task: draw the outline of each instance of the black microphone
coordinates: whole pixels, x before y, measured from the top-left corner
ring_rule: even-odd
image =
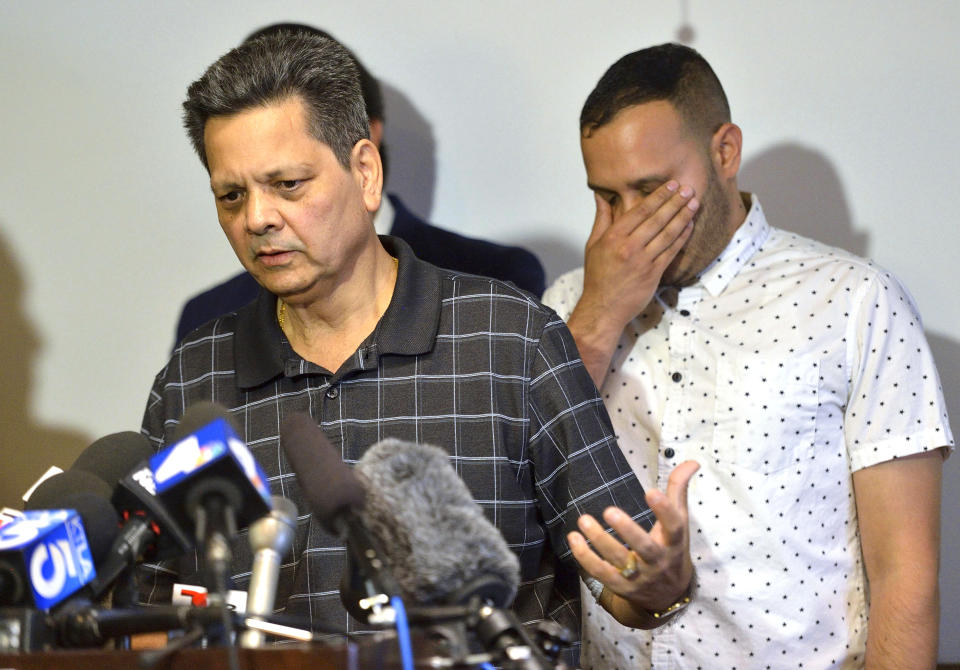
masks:
[[[125,431],[101,437],[80,454],[68,472],[89,472],[97,475],[112,485],[111,500],[121,516],[123,525],[110,551],[108,560],[98,568],[98,577],[89,585],[94,597],[100,597],[129,568],[144,560],[158,560],[183,554],[192,547],[192,541],[157,497],[148,459],[154,455],[154,449],[145,435],[131,431]]]
[[[189,434],[151,458],[150,463],[158,496],[175,520],[185,528],[191,529],[205,559],[206,585],[211,594],[226,594],[229,564],[232,558],[229,540],[238,530],[270,511],[270,494],[263,471],[250,451],[229,424],[226,410],[211,403],[199,403],[187,409],[181,420],[182,429],[191,428]]]
[[[90,647],[101,646],[110,639],[142,633],[176,630],[187,630],[197,626],[209,626],[222,623],[224,613],[220,607],[203,608],[188,606],[160,606],[108,609],[100,608],[84,604],[64,608],[53,617],[52,626],[56,632],[59,644],[64,647]]]
[[[362,589],[365,597],[374,598],[373,609],[376,613],[385,601],[375,598],[381,595],[389,597],[400,594],[400,590],[389,569],[384,548],[365,528],[360,515],[364,504],[365,491],[363,486],[351,468],[346,465],[320,428],[308,414],[295,414],[283,420],[280,430],[281,446],[300,484],[301,490],[313,515],[329,532],[346,538],[349,559],[359,573],[363,585],[357,585],[358,590]],[[350,614],[360,621],[367,621],[370,613],[359,606],[359,598],[343,601]]]
[[[24,510],[75,509],[80,516],[95,566],[101,566],[111,553],[111,546],[119,532],[119,517],[110,502],[111,489],[107,482],[91,473],[80,471],[67,470],[47,479],[36,488],[24,505]]]
[[[519,584],[519,562],[500,532],[486,517],[463,481],[452,467],[448,453],[436,447],[386,439],[370,447],[358,462],[356,469],[366,489],[366,503],[361,514],[364,526],[388,551],[388,558],[402,595],[418,604],[465,604],[475,596],[494,607],[508,607],[513,600]]]
[[[90,475],[65,472],[50,478],[35,490],[28,503],[24,517],[0,528],[0,606],[34,606],[40,609],[49,610],[65,600],[91,581],[95,575],[95,556],[104,557],[117,532],[117,516],[105,495],[110,489],[105,483]]]

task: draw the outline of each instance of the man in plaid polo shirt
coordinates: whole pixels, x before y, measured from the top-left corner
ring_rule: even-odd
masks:
[[[206,324],[181,342],[153,385],[142,428],[158,448],[167,442],[186,408],[202,399],[224,404],[266,472],[273,492],[289,497],[304,511],[300,487],[323,486],[325,482],[298,482],[279,450],[279,424],[291,413],[308,412],[351,464],[372,444],[387,437],[439,445],[520,560],[522,581],[513,607],[524,622],[550,618],[575,631],[579,626],[578,569],[602,604],[623,623],[644,628],[659,625],[688,592],[692,579],[686,523],[686,485],[697,466],[692,461],[678,467],[665,495],[655,491],[646,497],[618,448],[608,417],[567,329],[557,315],[509,284],[441,269],[418,260],[400,239],[376,236],[371,221],[381,199],[382,167],[376,147],[371,143],[356,70],[347,52],[333,40],[301,33],[265,35],[226,54],[189,88],[184,123],[209,176],[220,223],[241,262],[263,287],[255,303]],[[357,629],[340,604],[338,586],[344,562],[343,545],[305,514],[299,521],[291,559],[282,569],[276,602],[289,613],[308,617],[317,631],[345,632]],[[177,572],[158,564],[142,583],[148,600],[161,600]],[[244,537],[235,542],[234,583],[241,589],[249,577],[250,558]],[[620,538],[607,534],[595,517],[601,516]],[[186,581],[193,566],[181,567],[179,578]]]

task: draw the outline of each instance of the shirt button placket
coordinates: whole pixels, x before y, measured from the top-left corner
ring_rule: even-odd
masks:
[[[695,301],[698,296],[690,293],[691,289],[687,289],[678,295],[678,302],[685,305],[672,313],[669,326],[668,337],[669,358],[667,362],[670,382],[664,390],[666,397],[661,438],[660,465],[657,475],[658,487],[665,487],[678,449],[682,446],[681,440],[685,432],[686,414],[682,411],[687,401],[684,381],[688,371],[685,366],[689,365],[691,337],[690,303]]]

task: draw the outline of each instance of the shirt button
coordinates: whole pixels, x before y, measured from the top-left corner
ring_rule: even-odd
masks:
[[[690,315],[690,314],[689,310],[685,309],[683,309],[679,311],[680,315],[686,317]]]
[[[682,378],[682,374],[678,372],[674,372],[671,377],[674,382],[680,382]]]
[[[671,447],[667,447],[664,451],[664,456],[667,458],[673,458],[675,454],[675,450]]]
[[[328,389],[326,393],[326,397],[333,399],[337,398],[339,394],[338,387],[333,386]]]

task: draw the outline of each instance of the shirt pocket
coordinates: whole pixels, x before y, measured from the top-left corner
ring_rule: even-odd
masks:
[[[717,460],[760,473],[769,474],[806,461],[813,455],[819,395],[820,360],[809,356],[797,356],[781,359],[729,355],[721,358],[717,366],[717,376],[714,439],[714,452]]]

